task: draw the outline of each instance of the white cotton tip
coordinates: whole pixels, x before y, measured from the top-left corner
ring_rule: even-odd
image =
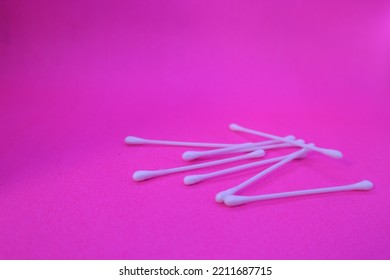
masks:
[[[223,203],[226,197],[227,197],[234,194],[234,191],[230,189],[223,191],[218,193],[215,198],[216,202],[219,203]]]
[[[184,181],[185,186],[186,185],[192,185],[197,183],[203,180],[203,176],[199,175],[188,175],[190,176],[185,176],[183,181]]]
[[[303,153],[296,158],[297,159],[303,159],[307,157],[307,152],[305,152]],[[305,141],[303,139],[299,139],[295,141],[296,143],[301,144],[305,144]]]
[[[374,185],[373,184],[371,181],[367,180],[364,180],[360,182],[355,184],[355,189],[358,190],[368,190],[372,189]]]
[[[125,139],[125,143],[130,145],[133,144],[133,145],[136,144],[141,144],[145,143],[145,139],[139,138],[140,137],[131,136],[127,136]]]
[[[242,128],[238,125],[234,123],[233,123],[229,125],[230,130],[235,131],[241,130],[239,129]]]
[[[224,200],[224,204],[227,206],[232,207],[241,205],[247,203],[246,198],[247,197],[243,197],[234,195],[229,195],[231,196],[227,196]]]
[[[341,152],[337,150],[327,149],[323,149],[323,153],[331,157],[338,159],[342,158],[343,156],[342,152]]]
[[[133,176],[133,180],[136,181],[143,181],[152,178],[156,176],[156,172],[154,171],[140,170],[142,171],[138,171],[134,172]]]
[[[253,152],[252,152],[249,154],[248,155],[249,158],[259,158],[264,156],[265,155],[265,151],[260,149],[258,150],[257,150]]]
[[[296,139],[297,138],[293,135],[289,135],[285,137],[284,138],[284,139],[289,140],[291,141]]]
[[[195,159],[199,157],[199,156],[198,152],[194,151],[187,151],[182,154],[182,159],[186,161],[190,161]]]

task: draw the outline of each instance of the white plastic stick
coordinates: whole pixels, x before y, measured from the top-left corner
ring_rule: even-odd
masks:
[[[278,144],[277,144],[261,146],[258,148],[265,150],[269,150],[281,148],[294,147],[300,147],[295,144],[285,143],[280,143]],[[235,152],[246,152],[253,151],[254,148],[256,148],[256,146],[254,147],[252,147],[244,149],[240,149],[237,151],[232,151]],[[300,139],[296,140],[296,143],[304,143],[304,141],[303,139]]]
[[[228,206],[236,206],[244,204],[251,202],[265,200],[280,198],[309,195],[316,194],[336,192],[357,190],[364,191],[369,190],[373,188],[373,182],[366,180],[353,184],[349,185],[332,187],[313,189],[295,191],[278,193],[261,195],[253,196],[245,196],[231,195],[225,198],[224,203]]]
[[[307,149],[308,148],[304,148],[300,150],[289,155],[282,160],[275,164],[264,170],[240,184],[235,187],[226,190],[218,193],[216,196],[216,200],[219,204],[220,203],[224,202],[224,199],[229,196],[234,194],[238,191],[246,187],[254,182],[259,179],[263,177],[274,170],[287,163],[301,156],[306,153]],[[310,143],[309,146],[310,147],[315,144]]]
[[[286,158],[288,155],[284,156],[281,156],[264,160],[256,161],[258,162],[249,163],[229,168],[213,172],[208,173],[200,174],[185,176],[184,179],[184,184],[186,185],[190,185],[198,183],[203,181],[209,179],[224,175],[233,173],[252,168],[280,161]]]
[[[265,141],[261,142],[249,143],[238,144],[228,147],[211,150],[203,151],[187,151],[182,154],[183,160],[190,161],[199,158],[209,157],[217,155],[222,155],[240,152],[247,152],[265,148],[270,149],[274,149],[284,147],[297,146],[289,143],[279,143],[282,141],[276,140],[272,140],[270,141]],[[288,136],[284,139],[293,140],[296,138],[293,136]],[[297,141],[303,141],[302,139]]]
[[[141,181],[164,175],[180,172],[197,169],[207,167],[228,163],[240,160],[253,158],[257,158],[261,157],[265,154],[263,150],[259,150],[251,153],[229,158],[213,161],[202,163],[185,166],[178,167],[166,169],[154,170],[144,170],[136,171],[133,175],[133,181]]]
[[[295,147],[299,147],[294,144],[286,143],[280,143],[280,140],[279,142],[280,144],[267,145],[263,146],[251,146],[247,148],[240,148],[236,150],[229,151],[223,154],[231,154],[238,153],[251,152],[259,149],[266,150],[264,151],[269,150],[281,148]],[[202,153],[198,153],[198,151],[194,151],[196,152],[195,156],[197,157],[195,158],[204,157],[206,157],[207,153],[205,156],[202,155],[203,151],[200,152]],[[295,140],[299,143],[304,143],[304,140],[300,139],[297,139],[299,140]],[[209,151],[204,151],[207,152]]]
[[[287,140],[281,137],[272,135],[267,133],[261,132],[246,128],[240,126],[236,124],[232,124],[229,126],[231,130],[236,131],[245,132],[254,135],[260,136],[271,139],[278,140],[294,144],[303,148],[308,148],[310,149],[321,153],[334,158],[340,158],[343,156],[341,152],[337,150],[331,149],[321,148],[314,146],[312,146],[309,148],[307,144],[296,143],[296,141],[291,140]]]
[[[230,147],[236,145],[236,144],[211,143],[195,142],[178,141],[162,140],[154,140],[141,138],[133,136],[127,136],[125,139],[125,143],[131,145],[139,145],[144,144],[157,145],[176,146],[197,147],[215,148],[219,148]]]

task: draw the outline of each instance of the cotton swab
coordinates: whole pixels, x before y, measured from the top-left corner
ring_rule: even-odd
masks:
[[[361,191],[365,191],[369,190],[373,188],[373,182],[366,180],[353,184],[349,185],[332,187],[313,189],[304,190],[287,192],[278,193],[252,196],[245,196],[231,195],[225,198],[224,201],[225,205],[230,206],[236,206],[244,204],[251,202],[265,200],[280,198],[318,194],[336,192],[357,190]]]
[[[185,166],[178,167],[166,169],[154,170],[146,170],[136,171],[133,175],[133,181],[141,181],[164,175],[180,172],[197,169],[207,167],[228,163],[240,160],[246,159],[257,158],[261,157],[265,154],[263,150],[259,150],[251,153],[229,158],[213,161],[202,163]]]
[[[287,163],[301,156],[306,153],[308,149],[315,145],[313,143],[309,144],[308,143],[308,148],[304,148],[287,156],[286,158],[282,160],[268,168],[262,171],[256,175],[250,178],[237,186],[218,193],[215,198],[218,203],[220,203],[224,202],[224,199],[229,196],[234,194],[238,191],[246,187],[254,182],[259,179],[263,177],[274,170]]]
[[[157,145],[178,146],[195,147],[216,148],[220,148],[229,147],[237,144],[210,143],[196,142],[175,141],[163,140],[154,140],[141,138],[133,136],[127,136],[125,139],[125,143],[131,145],[137,145],[146,144]]]
[[[294,144],[303,148],[309,148],[307,144],[301,144],[291,140],[287,140],[281,137],[272,135],[267,133],[261,132],[254,130],[242,127],[236,124],[232,124],[228,127],[232,130],[235,131],[245,132],[250,134],[264,137],[289,143]],[[341,152],[337,150],[322,148],[317,147],[313,145],[310,149],[321,153],[337,159],[341,158],[343,156]]]
[[[185,185],[190,185],[198,183],[205,180],[224,175],[256,167],[280,161],[288,157],[288,155],[286,156],[282,156],[268,159],[242,165],[229,168],[213,172],[202,174],[200,174],[185,176],[183,181]],[[304,154],[298,158],[302,158],[306,156],[306,154]]]
[[[199,158],[209,157],[217,155],[222,155],[240,152],[247,152],[265,148],[270,149],[274,149],[284,147],[293,146],[297,146],[287,143],[280,143],[280,141],[276,142],[280,144],[275,144],[275,140],[272,144],[269,141],[250,143],[237,144],[233,146],[222,148],[212,150],[202,151],[187,151],[182,154],[183,160],[190,161]],[[288,136],[284,139],[294,140],[296,138],[293,136]],[[302,139],[297,141],[303,141]]]

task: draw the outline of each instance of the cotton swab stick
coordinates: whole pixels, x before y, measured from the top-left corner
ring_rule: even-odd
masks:
[[[288,157],[288,155],[286,156],[282,156],[268,159],[242,165],[229,168],[213,172],[203,174],[199,174],[186,176],[184,178],[184,184],[186,185],[190,185],[198,183],[205,180],[224,175],[256,167],[280,161]],[[306,154],[304,154],[298,158],[302,158],[306,156]]]
[[[251,143],[245,143],[243,144],[239,144],[229,147],[201,152],[195,151],[187,151],[182,154],[182,158],[186,161],[190,161],[200,157],[206,157],[204,156],[210,157],[215,155],[219,155],[228,153],[234,151],[238,149],[243,149],[253,147],[255,146]],[[261,146],[260,148],[257,149],[261,149]]]
[[[277,144],[261,146],[258,148],[264,150],[269,150],[283,148],[294,147],[298,147],[297,145],[288,143],[279,143],[281,144]],[[256,147],[251,147],[253,148],[240,149],[237,151],[232,151],[235,152],[251,152]],[[304,143],[306,142],[302,139],[297,139],[299,140],[295,140],[297,144],[298,143]]]
[[[318,194],[336,192],[357,190],[361,191],[365,191],[369,190],[373,188],[373,182],[366,180],[353,184],[349,185],[332,187],[313,189],[295,191],[278,193],[261,195],[253,196],[245,196],[231,195],[225,198],[224,203],[228,206],[236,206],[244,204],[251,202],[265,200],[280,198]]]
[[[269,141],[250,143],[237,144],[233,146],[222,148],[212,150],[202,151],[187,151],[182,154],[183,160],[190,161],[198,158],[209,157],[217,155],[222,155],[240,152],[247,152],[256,150],[264,148],[262,147],[267,147],[267,149],[273,149],[282,147],[295,146],[289,143],[280,143],[280,141],[276,142],[280,144],[276,144],[274,139],[272,143],[269,142]],[[288,136],[284,139],[293,140],[296,138],[293,136]],[[303,141],[302,139],[298,141]],[[269,144],[274,144],[270,146]]]
[[[251,134],[268,138],[276,140],[278,140],[294,144],[303,148],[309,148],[307,144],[303,144],[295,143],[297,142],[291,140],[287,140],[281,137],[272,135],[267,133],[261,132],[254,130],[242,127],[236,124],[232,124],[228,127],[232,130],[235,131],[245,132]],[[341,152],[337,150],[322,148],[317,147],[313,145],[310,149],[321,153],[337,159],[341,158],[343,156]]]
[[[166,169],[154,170],[146,170],[136,171],[133,175],[133,181],[141,181],[164,175],[180,172],[197,169],[207,167],[228,163],[240,160],[246,159],[257,158],[261,157],[265,154],[263,150],[259,150],[251,153],[229,158],[213,161],[202,163],[185,166],[178,167]]]
[[[238,191],[246,187],[254,182],[259,179],[263,177],[274,170],[287,163],[305,154],[308,149],[309,148],[304,148],[300,150],[289,155],[284,159],[264,170],[235,187],[226,190],[218,193],[216,196],[216,200],[219,204],[220,203],[224,202],[224,199],[229,196],[234,194]],[[314,144],[310,143],[312,144],[308,144],[309,147],[314,146]]]
[[[136,145],[147,144],[156,145],[177,146],[196,147],[215,148],[219,148],[230,147],[236,145],[236,144],[211,143],[195,142],[176,141],[162,140],[154,140],[141,138],[133,136],[127,136],[125,139],[125,143],[131,145]]]

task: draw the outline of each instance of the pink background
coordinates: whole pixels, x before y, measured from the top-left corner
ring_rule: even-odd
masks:
[[[390,1],[97,1],[1,0],[0,8],[0,258],[5,259],[390,259],[390,253],[390,144],[389,124],[390,116]],[[306,160],[292,163],[249,188],[245,195],[347,184],[366,179],[373,181],[376,187],[370,192],[354,192],[270,201],[232,208],[214,203],[214,197],[217,192],[236,185],[259,171],[253,170],[188,187],[182,184],[183,174],[164,177],[141,183],[132,182],[131,175],[137,169],[154,169],[182,165],[181,154],[185,148],[128,147],[122,141],[128,135],[160,139],[214,141],[238,143],[258,138],[230,132],[226,127],[232,122],[277,135],[293,134],[322,146],[340,149],[346,157],[338,161],[312,152]]]

